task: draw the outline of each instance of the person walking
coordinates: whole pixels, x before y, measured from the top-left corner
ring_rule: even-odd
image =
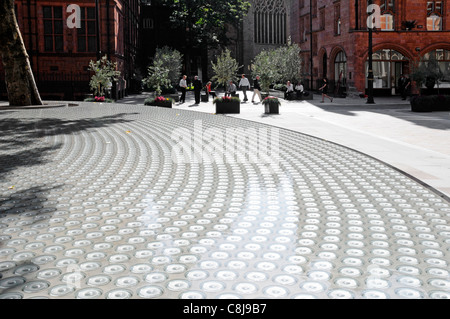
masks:
[[[194,80],[193,84],[194,88],[195,104],[200,104],[200,95],[202,87],[202,82],[199,80],[197,74],[194,78]]]
[[[179,86],[181,91],[180,104],[185,103],[186,92],[187,86],[187,80],[186,82],[187,76],[185,75],[183,75],[182,79],[180,81]]]
[[[324,98],[327,97],[332,102],[333,102],[333,98],[332,98],[327,95],[328,91],[328,83],[326,78],[324,78],[323,81],[323,86],[318,90],[322,91],[322,99],[321,103],[324,103]]]
[[[254,101],[255,95],[258,95],[260,102],[262,101],[262,97],[260,91],[261,91],[260,82],[259,84],[260,77],[258,76],[255,77],[253,88],[254,86],[254,92],[252,98],[252,103],[256,103]]]
[[[244,102],[248,101],[248,99],[246,93],[250,86],[249,80],[245,77],[245,74],[242,74],[242,77],[239,83],[239,89],[240,87],[243,91],[244,95]]]

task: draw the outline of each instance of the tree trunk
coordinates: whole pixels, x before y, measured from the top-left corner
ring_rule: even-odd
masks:
[[[42,105],[42,101],[38,92],[30,64],[29,59],[17,22],[14,9],[14,0],[2,0],[0,4],[0,52],[5,71],[5,79],[7,87],[8,99],[11,106]]]

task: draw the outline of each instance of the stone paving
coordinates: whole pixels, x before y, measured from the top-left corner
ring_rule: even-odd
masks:
[[[450,202],[438,193],[390,166],[354,150],[309,135],[238,118],[179,109],[166,109],[137,105],[80,103],[79,106],[0,111],[0,298],[267,298],[358,298],[450,298],[449,254],[450,250]]]

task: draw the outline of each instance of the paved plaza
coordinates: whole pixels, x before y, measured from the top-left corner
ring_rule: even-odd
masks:
[[[53,104],[43,108],[10,109],[3,106],[0,114],[0,298],[116,298],[215,299],[374,298],[414,298],[435,299],[450,298],[449,256],[450,252],[450,182],[449,113],[411,114],[403,101],[394,100],[372,106],[359,105],[360,101],[337,99],[332,103],[283,102],[280,115],[265,115],[261,104],[241,103],[241,115],[215,115],[212,102],[193,105],[191,99],[170,109],[142,105],[142,97],[130,97],[114,104],[98,103]]]

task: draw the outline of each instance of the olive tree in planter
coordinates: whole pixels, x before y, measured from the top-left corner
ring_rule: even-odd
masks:
[[[90,61],[88,70],[94,72],[94,75],[92,76],[89,84],[91,89],[94,93],[95,97],[100,98],[105,96],[105,89],[110,87],[113,82],[117,81],[119,76],[120,76],[121,72],[117,70],[117,63],[109,60],[105,54],[100,60],[96,61]]]
[[[227,85],[230,81],[237,82],[238,78],[237,74],[240,67],[239,66],[237,61],[231,56],[231,52],[229,49],[225,49],[217,58],[217,63],[211,62],[214,75],[212,78],[212,80],[223,86],[226,90]]]
[[[252,73],[260,76],[260,83],[262,91],[263,99],[269,95],[270,87],[279,77],[277,68],[273,61],[276,60],[275,54],[276,54],[274,50],[263,50],[257,55],[253,61],[252,68]]]
[[[156,97],[161,96],[163,87],[170,85],[169,70],[164,64],[162,60],[154,60],[152,65],[148,67],[148,76],[142,80],[144,85],[145,85],[149,88],[154,88]]]

